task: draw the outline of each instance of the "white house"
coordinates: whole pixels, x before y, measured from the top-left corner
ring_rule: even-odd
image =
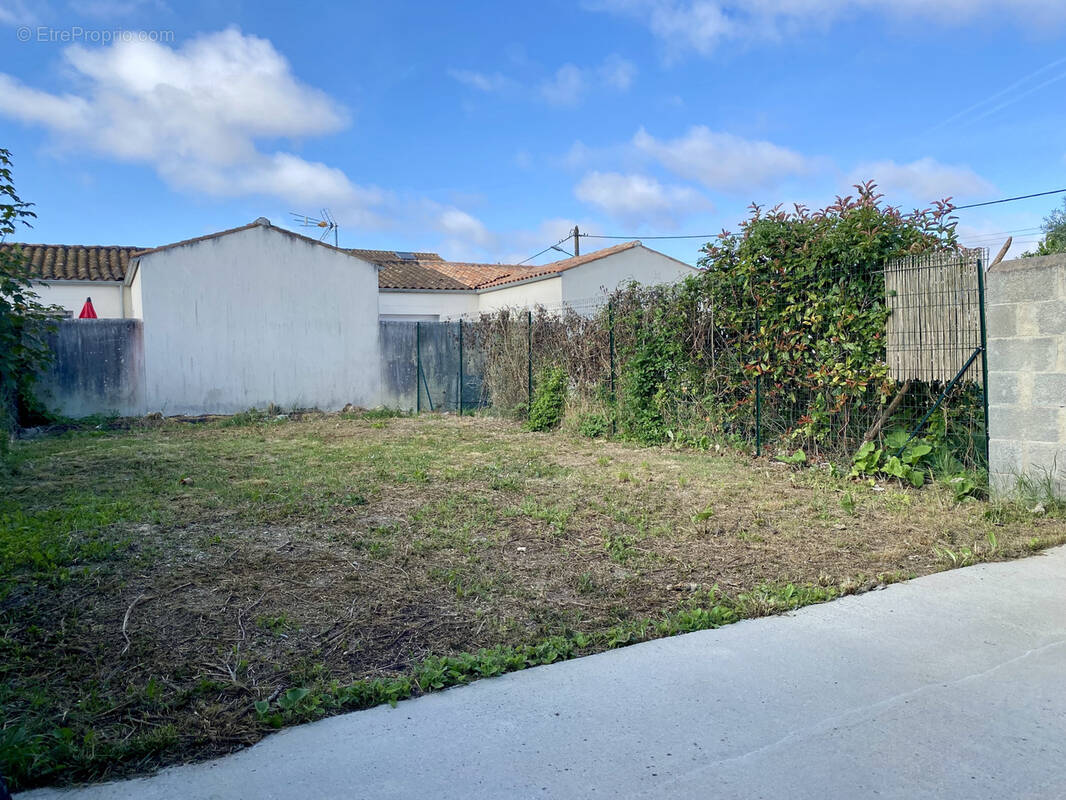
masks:
[[[249,225],[141,252],[131,258],[124,282],[129,289],[131,316],[143,320],[146,408],[167,413],[227,413],[270,405],[338,409],[349,403],[371,407],[379,401],[377,267],[343,250],[271,225],[264,217]]]
[[[633,281],[648,285],[675,282],[697,271],[694,267],[646,247],[640,241],[630,241],[593,252],[538,266],[449,262],[432,253],[401,253],[360,250],[350,251],[381,266],[379,308],[380,318],[391,320],[440,320],[512,307],[527,308],[542,305],[550,308],[601,299],[619,286]]]
[[[132,316],[129,307],[129,293],[124,283],[130,257],[148,248],[127,246],[92,246],[0,243],[0,249],[8,251],[16,247],[20,249],[32,274],[38,281],[34,288],[44,304],[61,307],[67,317],[77,316],[87,298],[91,297],[97,316],[107,318],[124,318]]]
[[[445,320],[510,307],[557,306],[591,301],[632,280],[647,285],[675,282],[696,272],[696,268],[643,245],[640,241],[632,241],[543,265],[514,265],[446,261],[434,253],[354,249],[340,250],[359,262],[378,266],[377,313],[381,319],[419,321]],[[60,306],[68,316],[76,316],[89,296],[99,318],[142,318],[140,307],[133,304],[130,264],[140,256],[167,248],[21,244],[22,249],[38,282],[36,289],[44,303]],[[278,252],[249,252],[244,263],[253,259],[265,273],[286,268],[276,264]],[[325,244],[266,223],[268,228],[302,241]],[[245,227],[190,240],[198,243],[250,227]],[[193,284],[185,282],[185,291],[195,291]]]
[[[604,293],[632,280],[646,284],[672,282],[694,272],[694,268],[633,241],[540,266],[447,262],[437,254],[343,249],[288,231],[261,218],[248,225],[150,249],[134,247],[0,244],[2,248],[21,247],[43,302],[61,307],[67,316],[76,316],[89,296],[99,318],[129,321],[111,326],[71,323],[64,342],[56,342],[74,371],[51,374],[57,411],[74,415],[105,412],[184,414],[229,413],[269,405],[339,409],[350,403],[371,408],[393,396],[382,389],[383,356],[379,338],[381,320],[431,321],[447,320],[503,308],[555,307],[603,298]]]
[[[143,391],[136,392],[141,407],[122,409],[125,414],[158,411],[168,414],[230,413],[269,405],[339,409],[349,403],[370,407],[379,403],[378,267],[339,248],[271,225],[264,217],[248,225],[156,248],[21,245],[33,272],[42,282],[36,289],[43,302],[60,306],[75,316],[90,296],[98,317],[140,320],[137,330],[144,343],[130,349],[143,354]]]

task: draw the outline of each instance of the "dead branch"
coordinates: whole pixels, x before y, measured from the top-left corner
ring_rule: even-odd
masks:
[[[864,443],[872,440],[880,433],[884,426],[896,411],[909,390],[911,385],[911,381],[907,380],[879,418],[874,424],[866,433],[863,438]]]
[[[988,268],[990,270],[1003,260],[1012,243],[1012,236],[1008,236],[1008,237],[996,256],[990,264]]]

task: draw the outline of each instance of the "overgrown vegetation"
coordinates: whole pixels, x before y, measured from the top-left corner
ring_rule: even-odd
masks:
[[[32,425],[48,420],[48,414],[32,393],[38,370],[52,357],[44,337],[51,324],[51,310],[40,304],[23,256],[17,248],[0,247],[0,462],[6,456],[11,432],[17,424]],[[20,224],[28,227],[35,214],[30,210],[32,205],[19,199],[13,183],[11,155],[8,150],[0,148],[0,244],[17,231]]]
[[[1028,505],[958,501],[952,486],[937,480],[919,492],[875,474],[873,487],[817,467],[802,470],[714,450],[650,449],[559,432],[530,438],[518,424],[486,418],[304,413],[181,423],[162,419],[120,422],[15,443],[10,471],[0,483],[0,769],[20,787],[118,776],[189,758],[207,758],[252,743],[278,726],[386,702],[515,669],[796,607],[972,561],[1019,555],[1066,540],[1063,507],[1034,500]]]
[[[533,400],[529,410],[528,429],[532,431],[548,431],[558,427],[562,419],[565,406],[568,387],[568,376],[562,368],[557,366],[549,366],[542,370],[535,385]]]
[[[496,408],[518,401],[515,380],[525,389],[528,361],[541,371],[561,368],[569,378],[570,390],[563,416],[575,420],[567,426],[595,437],[608,431],[642,443],[707,448],[717,444],[753,445],[757,435],[772,451],[803,452],[808,463],[829,459],[843,466],[866,439],[874,440],[873,449],[886,452],[885,432],[896,427],[912,430],[944,390],[943,384],[909,381],[901,387],[890,375],[886,349],[886,324],[890,314],[884,264],[908,254],[957,251],[955,221],[948,203],[909,213],[884,205],[873,184],[866,184],[822,211],[754,208],[738,233],[725,233],[704,248],[698,273],[673,286],[630,286],[612,294],[606,307],[582,312],[541,310],[527,318],[504,311],[475,323],[486,354],[486,388]],[[936,452],[949,454],[976,478],[983,465],[983,411],[980,387],[969,379],[955,384],[939,413],[926,421],[922,434]],[[903,463],[913,450],[877,466],[913,483],[921,471]]]

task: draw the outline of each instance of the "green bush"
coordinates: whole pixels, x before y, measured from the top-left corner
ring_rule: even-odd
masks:
[[[596,413],[585,413],[579,418],[578,429],[581,434],[589,438],[597,438],[606,436],[609,430],[609,421],[605,415]]]
[[[867,430],[877,412],[897,391],[886,361],[884,332],[889,309],[885,301],[884,264],[903,255],[956,249],[955,221],[948,203],[907,214],[884,204],[872,183],[858,185],[858,192],[816,213],[800,206],[793,211],[755,208],[737,233],[724,233],[703,248],[699,273],[668,287],[627,286],[612,296],[619,369],[618,424],[622,435],[650,444],[702,432],[753,439],[757,380],[760,384],[764,431],[773,430],[783,446],[815,454],[838,439],[846,441]]]
[[[20,249],[13,248],[0,251],[0,459],[8,455],[8,435],[18,426],[38,425],[51,419],[33,394],[33,385],[41,368],[51,360],[52,355],[46,341],[46,333],[54,327],[53,313],[56,309],[42,305],[34,289],[34,279]],[[28,226],[36,215],[29,210],[32,204],[23,202],[15,192],[9,151],[0,147],[0,241],[15,233],[20,223]]]
[[[541,371],[535,383],[534,395],[526,428],[531,431],[547,431],[557,428],[563,417],[568,386],[568,376],[562,368],[555,366],[549,366]]]

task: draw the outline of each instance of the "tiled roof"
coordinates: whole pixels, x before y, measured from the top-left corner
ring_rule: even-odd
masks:
[[[381,250],[351,249],[347,251],[356,256],[379,266],[379,288],[388,289],[457,290],[469,290],[469,286],[435,268],[440,264],[445,263],[438,254],[425,252],[402,252]]]
[[[403,262],[384,265],[378,273],[379,288],[386,289],[456,290],[471,290],[469,286],[449,276],[417,262]]]
[[[382,265],[383,269],[379,275],[379,287],[384,288],[407,289],[462,289],[473,290],[493,288],[525,280],[549,276],[640,245],[640,241],[630,241],[578,256],[538,266],[443,261],[436,253],[412,253],[408,259],[400,259],[396,253],[389,251],[350,251]]]
[[[388,262],[400,262],[405,263],[412,260],[423,261],[443,261],[439,254],[428,252],[411,252],[363,249],[348,249],[349,252],[365,260],[382,265]]]
[[[2,243],[0,250],[9,252],[16,247],[20,248],[29,265],[31,276],[45,280],[71,280],[120,281],[124,279],[130,257],[145,248],[125,246],[92,246]]]

